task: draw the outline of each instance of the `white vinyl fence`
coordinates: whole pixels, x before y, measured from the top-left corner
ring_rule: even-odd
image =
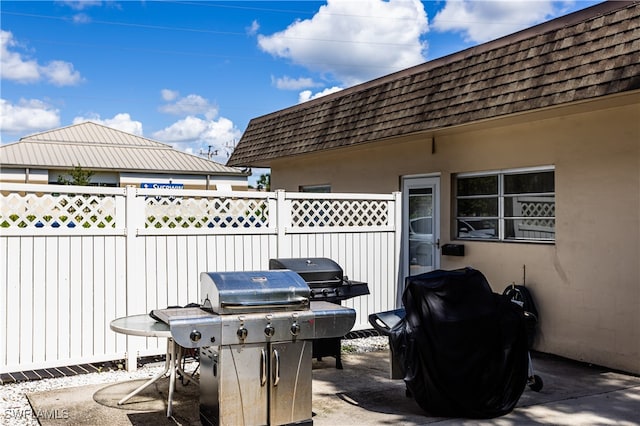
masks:
[[[269,258],[306,257],[328,257],[340,264],[350,279],[368,282],[371,294],[342,302],[358,311],[355,329],[369,328],[368,314],[396,308],[400,238],[400,194],[324,194],[273,192],[227,192],[160,189],[79,187],[50,185],[1,184],[0,200],[0,373],[126,358],[164,353],[165,343],[162,339],[125,336],[111,331],[109,325],[112,320],[123,316],[146,313],[153,309],[199,302],[199,273],[205,271],[243,271],[268,269]]]

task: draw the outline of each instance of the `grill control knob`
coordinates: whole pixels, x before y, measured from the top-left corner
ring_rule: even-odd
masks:
[[[275,333],[275,328],[270,324],[269,324],[265,327],[264,332],[267,337],[272,337]]]
[[[237,330],[237,334],[238,338],[242,340],[246,339],[248,332],[247,328],[243,326],[242,326]]]
[[[300,325],[296,322],[294,322],[291,326],[290,331],[293,336],[297,336],[300,332]]]
[[[190,333],[190,337],[191,341],[196,342],[198,342],[201,338],[202,337],[201,332],[198,331],[198,330],[194,330]]]

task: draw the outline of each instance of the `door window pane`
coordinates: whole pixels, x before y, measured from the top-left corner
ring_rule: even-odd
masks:
[[[413,275],[433,270],[434,264],[433,211],[433,188],[428,187],[409,189],[408,196],[408,212],[409,216],[408,220],[409,260],[410,274]]]

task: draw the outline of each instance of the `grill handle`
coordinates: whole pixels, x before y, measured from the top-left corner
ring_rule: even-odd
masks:
[[[302,297],[295,299],[291,300],[277,301],[251,301],[229,302],[221,302],[221,307],[229,309],[235,309],[239,310],[246,309],[252,309],[257,307],[264,308],[274,308],[292,306],[297,306],[304,307],[309,305],[309,299]]]
[[[275,348],[273,351],[274,358],[274,362],[273,381],[273,385],[274,387],[278,385],[280,378],[280,358],[279,353]]]
[[[261,386],[265,386],[267,379],[267,356],[266,352],[263,348],[261,351],[261,367],[260,372]]]

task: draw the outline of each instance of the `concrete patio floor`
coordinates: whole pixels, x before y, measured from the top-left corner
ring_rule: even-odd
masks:
[[[390,380],[388,351],[342,355],[344,370],[336,370],[332,358],[314,362],[313,377],[313,421],[315,426],[358,425],[424,425],[434,423],[440,425],[527,425],[531,424],[578,425],[640,425],[640,377],[610,371],[542,354],[533,354],[534,367],[545,383],[541,393],[526,389],[513,412],[501,417],[487,420],[452,419],[431,416],[420,408],[413,399],[405,397],[405,384],[400,380]],[[174,396],[174,418],[166,418],[167,379],[163,379],[122,406],[117,405],[117,400],[141,384],[141,380],[63,389],[27,395],[40,423],[44,425],[199,425],[198,406],[199,386],[178,384]]]

